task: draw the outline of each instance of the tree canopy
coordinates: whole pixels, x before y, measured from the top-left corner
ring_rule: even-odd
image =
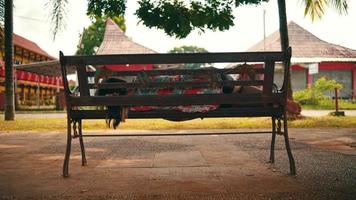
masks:
[[[135,13],[141,23],[148,27],[153,28],[161,29],[170,36],[178,38],[184,38],[193,30],[198,29],[203,32],[208,29],[221,31],[229,29],[234,23],[233,8],[241,5],[245,5],[249,4],[254,5],[259,4],[262,2],[266,2],[269,0],[138,0],[139,7]],[[112,17],[124,17],[126,9],[127,0],[87,0],[87,15],[92,18],[105,16]],[[53,28],[52,28],[54,35],[62,28],[61,23],[64,19],[65,8],[69,0],[47,0],[51,8],[51,12]]]
[[[191,32],[197,29],[203,32],[208,29],[221,31],[226,30],[234,25],[233,8],[243,5],[257,5],[263,2],[267,2],[270,0],[138,0],[139,7],[135,13],[141,23],[150,28],[156,28],[164,30],[167,35],[179,38],[184,38]],[[87,0],[87,15],[93,19],[97,17],[107,16],[113,18],[125,15],[127,0]],[[310,16],[312,20],[319,19],[324,15],[328,7],[334,8],[341,14],[346,14],[348,9],[348,0],[299,0],[304,6],[304,12],[305,16]],[[47,0],[47,7],[51,11],[52,30],[54,35],[66,26],[64,22],[68,0]],[[0,0],[0,25],[4,18],[4,4],[5,0]]]
[[[188,46],[184,45],[179,47],[174,47],[174,48],[168,51],[168,53],[207,53],[208,51],[204,48],[199,47],[195,46]],[[185,64],[185,68],[192,69],[200,68],[206,66],[206,63],[187,63],[189,64]]]
[[[178,0],[170,1],[160,0],[156,1],[146,0],[141,0],[139,3],[139,7],[135,13],[142,23],[147,27],[154,28],[163,29],[168,36],[173,36],[177,38],[184,38],[193,30],[197,29],[203,32],[208,29],[213,30],[218,30],[220,31],[227,30],[234,25],[234,21],[233,8],[241,5],[250,4],[258,4],[269,0],[222,0],[188,1],[182,1]]]
[[[234,21],[233,8],[243,5],[257,5],[263,2],[267,2],[270,0],[138,0],[139,6],[135,13],[141,23],[148,27],[160,29],[164,31],[167,35],[178,38],[184,38],[190,34],[193,30],[199,30],[203,32],[206,30],[222,31],[227,30],[234,25]],[[112,17],[124,17],[126,9],[127,0],[87,0],[87,15],[92,18],[105,16]],[[333,7],[342,14],[347,13],[348,5],[348,0],[300,0],[305,6],[304,12],[305,16],[310,16],[312,20],[320,18],[324,15],[326,8]],[[61,28],[66,6],[69,0],[47,0],[52,12],[53,33],[57,33]]]
[[[204,53],[209,52],[204,48],[199,47],[192,45],[182,45],[184,46],[175,47],[172,49],[167,52],[169,53]]]

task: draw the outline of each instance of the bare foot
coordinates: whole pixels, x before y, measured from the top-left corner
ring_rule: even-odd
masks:
[[[288,112],[294,114],[298,114],[298,116],[301,112],[301,108],[300,104],[296,102],[291,100],[287,100],[286,108]]]

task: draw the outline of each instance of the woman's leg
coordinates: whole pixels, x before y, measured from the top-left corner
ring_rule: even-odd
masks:
[[[291,100],[287,99],[286,106],[287,112],[290,113],[299,115],[301,112],[301,107],[299,103]],[[258,87],[252,86],[246,86],[242,87],[239,88],[235,89],[234,88],[234,92],[249,94],[256,93],[261,93],[262,91],[263,90]]]

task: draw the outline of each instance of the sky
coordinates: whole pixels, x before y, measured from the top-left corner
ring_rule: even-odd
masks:
[[[168,36],[161,30],[155,29],[150,29],[139,23],[139,20],[135,17],[134,13],[137,8],[137,1],[132,0],[128,0],[126,15],[125,14],[127,28],[126,33],[132,40],[142,45],[161,53],[164,53],[175,47],[185,45],[193,45],[205,48],[210,52],[221,52],[244,51],[263,39],[263,11],[266,10],[266,23],[265,27],[267,36],[273,32],[278,30],[278,13],[277,0],[271,0],[267,3],[257,6],[244,6],[234,10],[235,25],[228,30],[223,32],[207,31],[203,33],[196,31],[192,32],[187,38],[179,40]],[[75,53],[79,39],[79,35],[83,29],[91,24],[90,19],[86,16],[87,0],[70,0],[67,9],[66,28],[57,35],[55,41],[51,33],[50,16],[50,12],[45,4],[50,0],[14,0],[14,32],[36,43],[43,49],[53,56],[58,57],[59,51],[63,51],[65,55],[71,55]],[[349,10],[348,15],[340,15],[332,9],[328,9],[324,17],[320,20],[313,22],[303,14],[304,9],[299,0],[287,0],[287,20],[295,22],[324,41],[347,47],[356,50],[356,1],[349,1]]]

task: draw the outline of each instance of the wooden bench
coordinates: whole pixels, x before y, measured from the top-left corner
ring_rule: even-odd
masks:
[[[289,144],[286,111],[287,86],[289,69],[289,65],[285,64],[283,86],[277,91],[273,90],[273,82],[276,63],[288,63],[291,56],[291,48],[284,52],[203,53],[179,54],[139,54],[117,55],[73,56],[65,56],[60,51],[60,60],[66,100],[67,112],[67,144],[63,168],[63,176],[67,178],[71,149],[72,138],[78,138],[80,143],[83,166],[87,164],[84,145],[83,137],[106,136],[162,136],[162,134],[148,134],[124,135],[120,134],[110,135],[96,135],[82,134],[82,120],[91,119],[105,119],[107,115],[107,109],[92,109],[92,107],[99,107],[116,106],[120,107],[143,106],[198,105],[218,104],[235,105],[228,107],[222,108],[204,113],[188,113],[166,110],[141,112],[137,111],[128,111],[128,118],[133,119],[165,118],[176,119],[186,118],[251,117],[271,117],[272,121],[271,126],[272,139],[270,153],[270,162],[274,163],[274,150],[276,134],[284,135],[290,166],[291,175],[296,175],[295,164]],[[234,74],[242,73],[239,68],[223,69],[212,68],[190,69],[176,69],[141,71],[128,71],[114,72],[110,75],[137,77],[163,75],[167,76],[174,75],[197,75],[201,74],[210,75],[211,79],[201,82],[179,82],[167,83],[146,81],[123,83],[99,83],[95,84],[89,81],[93,79],[95,72],[87,70],[89,66],[98,66],[118,64],[180,64],[182,63],[260,63],[263,67],[256,69],[254,73],[259,74],[260,79],[252,80],[221,80],[215,75]],[[220,94],[180,94],[160,96],[156,95],[97,96],[92,95],[91,89],[116,89],[123,88],[135,90],[135,89],[176,87],[180,88],[195,87],[211,87],[212,85],[221,87],[226,86],[259,86],[263,89],[260,93],[246,94],[242,93]],[[80,94],[74,94],[68,89],[67,70],[75,68],[78,78]],[[194,134],[177,134],[181,135],[196,135]],[[172,134],[163,134],[167,136]]]

